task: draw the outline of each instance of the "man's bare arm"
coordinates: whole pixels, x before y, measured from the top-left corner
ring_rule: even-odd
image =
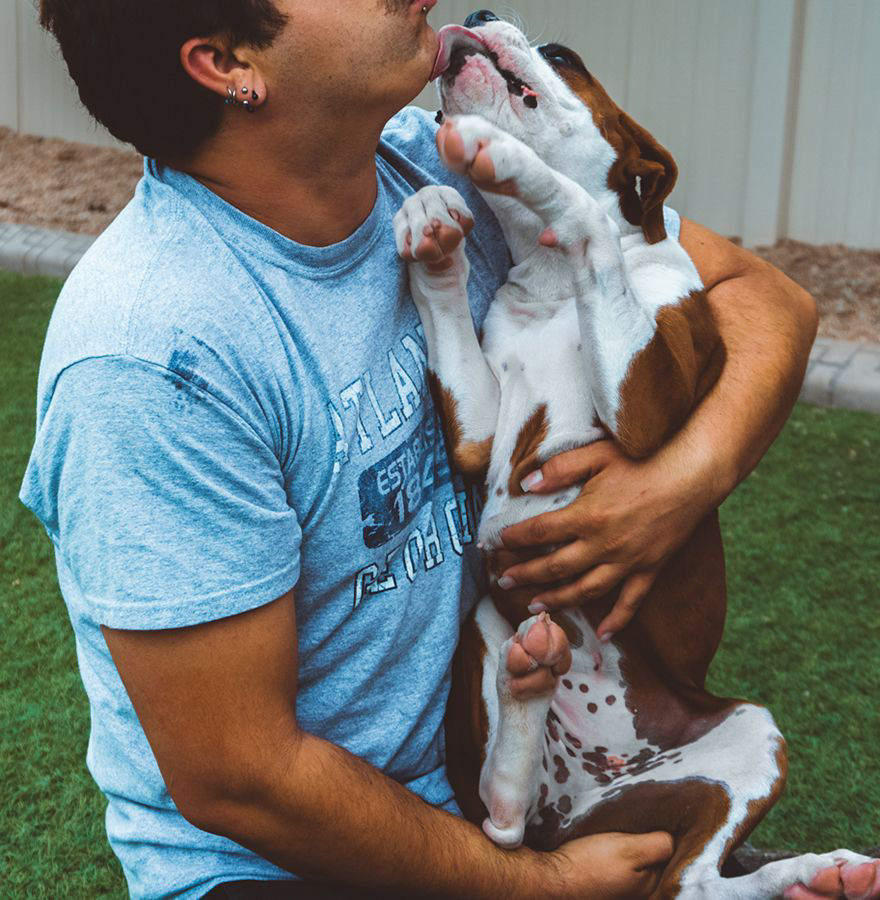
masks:
[[[573,842],[555,854],[499,850],[475,826],[429,805],[352,754],[297,728],[295,713],[297,674],[295,605],[292,592],[272,603],[235,617],[188,628],[150,632],[103,630],[110,650],[158,762],[170,794],[184,817],[201,829],[227,836],[284,868],[311,879],[400,892],[408,896],[528,897],[542,894],[552,884],[555,896],[614,898],[647,896],[656,884],[656,873],[649,867],[665,861],[673,850],[667,834],[639,836],[605,835]]]
[[[543,591],[534,601],[550,609],[580,604],[601,597],[622,581],[621,597],[598,631],[604,635],[621,630],[632,617],[665,561],[686,541],[699,521],[722,501],[749,474],[780,432],[797,398],[818,324],[815,304],[809,294],[768,263],[697,224],[683,218],[680,239],[700,273],[728,355],[722,375],[679,432],[647,460],[627,460],[611,442],[605,441],[555,457],[542,467],[543,482],[531,489],[544,494],[589,478],[579,498],[568,507],[506,529],[503,542],[512,548],[561,543],[562,548],[506,572],[515,584],[566,584]]]

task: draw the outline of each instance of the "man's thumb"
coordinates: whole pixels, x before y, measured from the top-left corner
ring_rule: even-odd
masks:
[[[672,835],[662,831],[658,831],[640,835],[633,835],[630,839],[629,851],[637,868],[648,868],[662,864],[668,861],[674,853],[675,845]]]

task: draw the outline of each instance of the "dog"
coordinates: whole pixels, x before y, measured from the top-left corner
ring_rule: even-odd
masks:
[[[517,28],[485,10],[443,30],[436,68],[442,103],[438,151],[451,170],[471,176],[500,221],[515,264],[488,311],[481,340],[475,332],[467,300],[468,265],[463,240],[473,219],[460,195],[451,187],[426,187],[408,200],[393,221],[398,250],[408,260],[411,292],[424,326],[432,385],[451,459],[461,472],[486,484],[478,538],[486,554],[490,591],[463,626],[446,718],[448,772],[462,811],[500,846],[551,850],[574,838],[604,831],[671,831],[676,848],[654,896],[749,900],[798,895],[805,884],[839,897],[880,898],[880,865],[846,850],[774,862],[749,875],[723,879],[720,867],[775,803],[785,783],[785,741],[765,707],[713,695],[704,688],[707,671],[722,636],[726,607],[724,564],[717,510],[708,515],[661,572],[631,625],[604,643],[595,631],[616,600],[615,594],[580,609],[529,615],[534,588],[501,589],[500,574],[525,557],[501,545],[503,528],[573,501],[579,485],[551,495],[530,494],[522,482],[541,464],[560,452],[611,437],[629,457],[648,457],[674,433],[721,374],[725,352],[697,271],[682,247],[665,233],[663,203],[678,177],[674,158],[650,134],[616,106],[576,53],[556,43],[534,48]],[[512,695],[507,660],[514,644],[547,645],[558,627],[566,636],[572,662],[553,692],[523,700]],[[421,241],[450,237],[455,249],[438,264],[413,261]],[[558,649],[531,663],[553,667],[562,659]]]

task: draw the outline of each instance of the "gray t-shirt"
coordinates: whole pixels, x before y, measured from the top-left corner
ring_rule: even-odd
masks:
[[[436,181],[458,186],[477,218],[470,242],[472,311],[478,324],[510,264],[497,222],[469,183],[448,173],[437,158],[431,116],[409,108],[388,123],[377,153],[379,196],[370,217],[343,243],[321,249],[298,245],[245,215],[188,176],[148,161],[134,199],[92,247],[67,281],[52,316],[39,375],[37,437],[20,496],[53,539],[60,584],[75,632],[78,659],[92,714],[87,766],[108,799],[107,833],[136,897],[199,896],[221,880],[291,877],[234,842],[196,830],[177,812],[98,628],[157,629],[202,623],[259,607],[296,586],[299,653],[298,719],[301,727],[357,754],[432,804],[455,808],[444,768],[442,720],[460,622],[480,593],[480,560],[474,545],[475,500],[452,475],[424,375],[426,345],[392,233],[391,218],[411,192]]]

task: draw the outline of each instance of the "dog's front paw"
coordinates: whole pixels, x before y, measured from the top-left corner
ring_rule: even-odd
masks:
[[[394,218],[393,224],[398,253],[406,262],[423,264],[431,272],[444,272],[456,264],[457,251],[474,226],[473,215],[457,190],[449,186],[432,185],[422,189],[407,199]]]
[[[537,160],[537,156],[528,147],[476,114],[448,117],[437,133],[437,145],[442,161],[455,173],[468,175],[479,188],[487,191],[517,196],[519,191],[516,177],[528,168],[530,156]]]

